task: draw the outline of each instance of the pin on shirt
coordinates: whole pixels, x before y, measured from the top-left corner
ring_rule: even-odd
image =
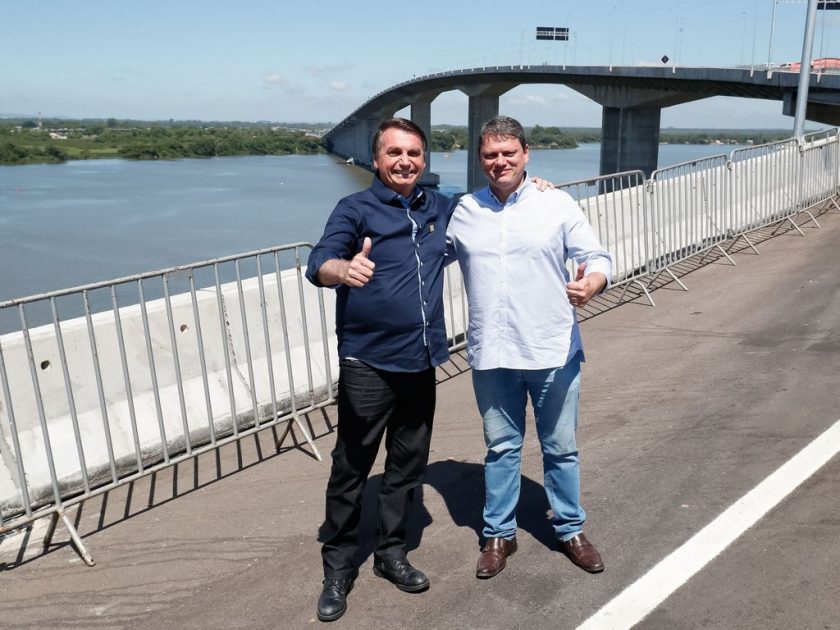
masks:
[[[428,226],[428,229],[430,233],[436,232],[435,231],[435,225],[434,223],[430,223]]]

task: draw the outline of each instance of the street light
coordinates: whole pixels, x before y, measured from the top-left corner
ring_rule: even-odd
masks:
[[[816,13],[820,3],[825,7],[830,6],[836,6],[833,1],[830,5],[825,1],[809,0],[808,5],[806,24],[797,94],[794,123],[794,135],[799,143],[803,140],[804,132],[804,127],[810,80],[811,61]]]

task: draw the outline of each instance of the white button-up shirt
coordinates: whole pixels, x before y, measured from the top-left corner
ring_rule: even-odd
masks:
[[[447,255],[458,260],[464,279],[469,305],[468,360],[473,369],[542,369],[562,366],[583,348],[574,309],[567,298],[566,287],[570,277],[565,263],[570,257],[578,264],[586,262],[585,273],[599,272],[611,279],[612,257],[603,248],[579,206],[568,193],[557,190],[541,191],[527,178],[502,204],[488,187],[462,198],[454,212],[447,231]]]

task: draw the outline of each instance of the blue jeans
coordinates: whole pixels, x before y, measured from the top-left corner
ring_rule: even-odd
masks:
[[[533,370],[497,369],[472,371],[474,389],[479,410],[483,418],[485,443],[488,448],[485,460],[485,477],[486,495],[484,513],[484,536],[510,538],[516,534],[516,512],[520,491],[521,452],[525,431],[525,413],[528,395],[531,399],[543,456],[544,486],[553,515],[552,522],[557,538],[567,540],[581,531],[586,515],[579,502],[579,460],[575,437],[578,420],[578,404],[580,381],[580,355],[576,355],[563,367]]]

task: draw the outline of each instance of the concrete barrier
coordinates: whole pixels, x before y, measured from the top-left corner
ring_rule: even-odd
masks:
[[[69,500],[78,500],[143,474],[151,465],[156,467],[264,424],[296,420],[297,411],[331,403],[338,371],[334,323],[334,291],[313,288],[302,276],[299,249],[308,245],[296,244],[21,300],[0,304],[0,316],[18,314],[21,330],[0,335],[0,528],[29,520]],[[616,259],[613,282],[620,283],[667,270],[667,266],[752,229],[804,212],[812,203],[833,198],[838,188],[838,145],[836,129],[801,146],[790,141],[735,152],[731,161],[719,156],[657,171],[649,182],[636,173],[581,182],[582,190],[595,185],[598,195],[576,195],[600,239]],[[462,347],[467,325],[467,307],[457,266],[448,267],[444,289],[445,318],[452,349]],[[30,327],[24,319],[27,307],[51,307],[54,322]],[[59,319],[54,299],[76,298],[76,312],[86,315]],[[88,298],[93,291],[110,291],[111,310],[104,299],[91,314]],[[133,302],[119,307],[118,291],[132,286],[138,291]],[[146,300],[143,282],[159,282],[161,298]],[[279,252],[294,252],[294,268],[280,272]],[[232,264],[236,281],[219,282],[219,267]],[[272,257],[275,273],[261,273],[261,258]],[[240,261],[256,269],[246,280],[240,280]],[[172,293],[170,281],[186,280],[190,288]],[[195,285],[197,275],[212,270],[215,279]]]
[[[335,292],[312,287],[297,268],[282,272],[280,288],[275,273],[209,287],[66,320],[0,336],[5,382],[0,395],[0,506],[5,516],[56,502],[57,493],[64,499],[142,472],[146,468],[262,422],[331,401],[338,372],[337,345],[334,332]],[[468,317],[457,265],[447,268],[444,286],[445,316],[453,347],[462,342]]]
[[[323,306],[317,290],[292,270],[282,273],[283,308],[274,273],[262,275],[263,300],[257,278],[230,283],[216,287],[178,295],[157,299],[145,303],[146,325],[141,304],[98,313],[85,317],[60,322],[60,339],[54,325],[42,325],[27,331],[33,359],[29,360],[26,334],[21,331],[0,336],[9,397],[0,399],[0,437],[3,445],[0,472],[0,503],[5,511],[22,506],[22,485],[24,480],[34,507],[53,498],[49,453],[62,495],[84,491],[84,470],[91,486],[139,470],[174,454],[207,442],[210,435],[224,436],[237,429],[253,426],[254,421],[290,411],[294,400],[299,408],[326,396],[338,369],[334,333],[334,292],[323,291]],[[10,414],[14,416],[25,480],[19,479]],[[63,345],[69,383],[67,388],[61,357]],[[322,320],[329,335],[324,338]]]

